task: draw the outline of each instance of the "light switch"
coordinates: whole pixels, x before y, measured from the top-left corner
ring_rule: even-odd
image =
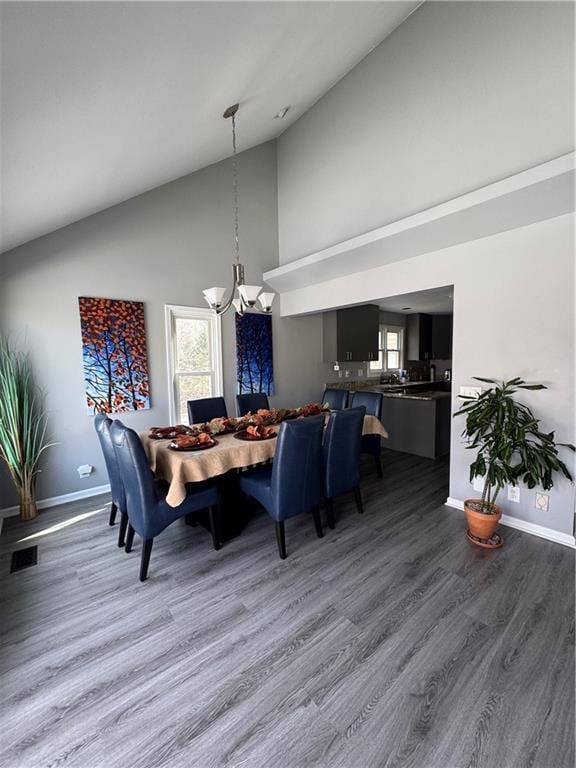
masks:
[[[467,397],[471,397],[475,398],[479,397],[482,392],[482,388],[475,386],[461,386],[459,392],[460,396]]]

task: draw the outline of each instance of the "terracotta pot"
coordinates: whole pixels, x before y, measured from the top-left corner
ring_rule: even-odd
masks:
[[[498,526],[502,513],[501,509],[494,503],[489,506],[493,510],[493,514],[487,514],[477,511],[474,507],[481,504],[481,500],[477,499],[469,499],[464,502],[464,507],[467,519],[468,527],[471,534],[482,539],[490,539]]]

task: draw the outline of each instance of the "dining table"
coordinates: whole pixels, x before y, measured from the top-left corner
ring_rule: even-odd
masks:
[[[173,507],[179,506],[186,498],[186,483],[199,482],[222,476],[228,476],[232,470],[239,470],[271,460],[274,455],[277,441],[276,437],[260,440],[247,441],[238,439],[237,433],[222,433],[215,435],[216,445],[203,450],[179,451],[170,448],[171,439],[154,439],[147,433],[141,433],[140,437],[152,470],[157,478],[168,483],[166,502]],[[388,437],[387,431],[378,418],[372,415],[364,416],[363,435],[378,435],[384,438]],[[272,428],[277,434],[280,424]]]

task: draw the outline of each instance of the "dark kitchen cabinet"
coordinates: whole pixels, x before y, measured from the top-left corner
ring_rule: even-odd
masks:
[[[406,333],[407,335],[407,359],[411,361],[425,361],[431,359],[432,336],[432,316],[422,313],[407,315]]]
[[[378,359],[379,307],[375,305],[363,305],[341,309],[334,312],[324,313],[323,324],[323,359],[327,362],[364,362]]]
[[[430,315],[423,313],[407,315],[407,324],[406,328],[407,338],[407,359],[413,361],[421,361],[451,359],[452,353],[452,315]]]
[[[432,315],[432,324],[431,359],[438,360],[450,360],[452,357],[452,333],[453,315]]]

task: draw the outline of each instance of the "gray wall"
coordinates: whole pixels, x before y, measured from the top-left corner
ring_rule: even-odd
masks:
[[[39,498],[47,498],[107,483],[91,417],[87,416],[84,399],[78,297],[84,295],[145,301],[152,409],[124,416],[125,423],[139,430],[168,421],[168,406],[164,316],[165,303],[205,307],[201,291],[210,285],[230,285],[232,251],[231,164],[226,160],[13,250],[0,258],[0,327],[30,349],[38,381],[46,391],[52,438],[60,444],[50,450],[39,482]],[[260,283],[263,271],[277,265],[277,191],[275,142],[270,142],[240,155],[241,209],[241,251],[249,282]],[[279,405],[295,404],[319,398],[322,379],[320,318],[280,319],[276,306],[273,320],[275,372],[277,395],[272,402]],[[223,317],[223,349],[225,393],[229,409],[234,412],[235,376],[235,344],[233,312]],[[17,502],[12,489],[5,476],[0,485],[0,510]],[[75,468],[82,463],[94,464],[96,471],[90,478],[80,481]]]
[[[573,150],[574,140],[574,4],[566,2],[426,2],[280,138],[278,159],[280,263],[287,262],[447,200]]]
[[[557,439],[574,443],[576,439],[574,406],[575,378],[574,251],[575,215],[570,214],[414,258],[339,278],[286,294],[282,301],[289,313],[319,312],[348,303],[374,302],[384,296],[395,296],[448,285],[454,285],[453,391],[452,410],[456,411],[461,403],[457,397],[461,386],[478,384],[471,377],[480,376],[506,379],[516,376],[547,385],[548,390],[522,393],[522,401],[530,405],[546,430],[556,430]],[[498,500],[507,515],[570,535],[574,524],[575,487],[566,480],[556,477],[556,485],[550,493],[550,509],[547,514],[535,510],[534,491],[521,487],[521,504],[508,502],[504,492]],[[462,420],[453,423],[450,466],[450,496],[461,501],[477,495],[467,479],[471,455],[460,439]],[[564,452],[563,457],[576,475],[576,462],[572,453]]]

